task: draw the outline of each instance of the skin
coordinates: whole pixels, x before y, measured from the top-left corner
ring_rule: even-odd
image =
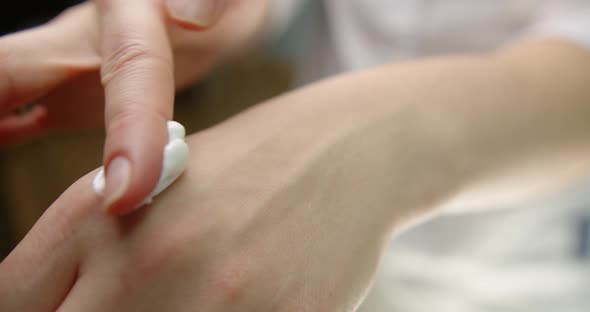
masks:
[[[258,34],[266,15],[266,0],[226,1],[218,17],[207,25],[198,25],[170,14],[162,0],[135,0],[129,1],[97,0],[74,7],[46,25],[0,38],[0,146],[13,144],[57,128],[81,128],[105,125],[107,135],[104,151],[104,163],[107,170],[107,188],[103,206],[111,213],[126,214],[153,190],[161,171],[162,150],[167,138],[165,122],[172,118],[174,90],[202,78],[219,59],[248,44]],[[131,168],[128,179],[109,177],[108,169],[112,160],[121,157],[129,160]],[[29,114],[20,115],[14,112],[28,103],[37,104]]]
[[[590,167],[590,104],[590,92],[585,83],[590,80],[590,52],[561,39],[526,42],[488,54],[455,56],[390,65],[333,78],[261,104],[209,130],[188,137],[192,155],[185,175],[144,210],[120,219],[99,212],[100,201],[89,187],[94,172],[78,181],[55,202],[16,249],[0,265],[0,310],[15,311],[354,311],[369,286],[383,248],[390,235],[459,205],[461,196],[475,191],[496,195],[514,191],[514,184],[524,183],[520,200],[564,187],[585,176]],[[501,202],[504,197],[491,195],[489,203]]]

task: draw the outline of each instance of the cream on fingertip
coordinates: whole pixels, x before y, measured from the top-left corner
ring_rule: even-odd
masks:
[[[189,150],[188,146],[185,141],[185,129],[180,123],[173,121],[167,121],[168,137],[168,142],[165,146],[163,152],[163,160],[161,173],[157,184],[153,191],[135,208],[138,208],[144,205],[152,202],[153,198],[170,186],[184,171],[188,162]],[[104,197],[106,188],[105,179],[104,167],[100,167],[98,172],[93,181],[92,186],[95,193]],[[112,167],[117,158],[110,163],[109,170],[119,170]],[[109,172],[109,174],[118,174],[114,173]]]

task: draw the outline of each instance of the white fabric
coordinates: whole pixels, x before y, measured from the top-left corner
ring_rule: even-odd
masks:
[[[423,225],[394,240],[384,258],[375,285],[361,310],[365,312],[398,311],[406,312],[421,311],[453,312],[470,311],[567,312],[590,311],[590,260],[585,251],[588,246],[588,223],[590,219],[590,183],[558,198],[519,209],[491,211],[475,215],[444,217]],[[308,82],[330,75],[390,62],[447,53],[489,50],[511,41],[530,36],[561,36],[590,48],[590,0],[323,0],[323,12],[315,30],[306,34],[304,52],[298,60],[301,82]],[[284,25],[305,0],[273,0],[276,7],[284,7],[279,17]]]
[[[580,237],[579,225],[590,216],[588,192],[590,192],[590,182],[554,198],[516,209],[492,210],[476,214],[443,217],[422,225],[392,241],[382,261],[374,287],[361,310],[363,312],[395,311],[412,312],[416,311],[471,312],[547,312],[551,311],[584,312],[590,310],[590,258],[580,255],[582,244],[588,244],[588,237]]]
[[[559,36],[571,39],[590,48],[590,0],[323,0],[313,0],[322,2],[324,10],[320,28],[308,32],[306,40],[307,51],[300,59],[300,76],[302,82],[307,82],[344,71],[359,69],[389,61],[396,61],[445,53],[488,50],[523,36]],[[274,26],[280,25],[278,33],[282,32],[296,13],[310,0],[272,0]]]

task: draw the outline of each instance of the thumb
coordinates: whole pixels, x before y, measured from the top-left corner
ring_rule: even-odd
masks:
[[[175,23],[184,28],[194,29],[198,30],[210,27],[219,19],[225,7],[225,0],[166,0],[166,6],[169,15]]]
[[[66,296],[75,282],[82,256],[77,231],[83,221],[89,218],[99,204],[99,199],[91,190],[91,175],[87,175],[72,186],[47,210],[31,230],[7,258],[0,263],[0,311],[34,311],[43,312],[55,311]]]

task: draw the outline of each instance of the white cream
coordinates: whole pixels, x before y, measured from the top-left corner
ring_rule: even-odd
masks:
[[[168,142],[163,151],[163,162],[162,169],[158,183],[154,189],[137,207],[139,207],[152,202],[153,198],[163,191],[169,186],[181,175],[185,168],[188,160],[189,151],[188,146],[184,140],[185,136],[185,129],[180,123],[173,121],[167,121],[168,135]],[[96,193],[102,196],[105,190],[105,182],[104,169],[102,166],[93,180],[93,188]]]

